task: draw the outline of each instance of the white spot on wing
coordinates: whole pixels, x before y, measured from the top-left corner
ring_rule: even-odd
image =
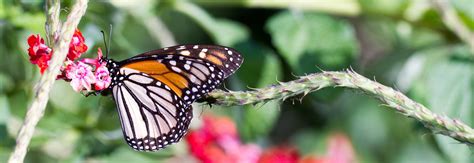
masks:
[[[168,62],[170,63],[170,64],[174,66],[176,65],[176,61],[172,60]]]
[[[203,52],[200,52],[199,55],[200,58],[205,58],[206,56],[207,55]]]
[[[180,73],[181,71],[182,70],[174,66],[171,67],[173,71]]]
[[[182,50],[187,48],[184,46],[181,46],[175,50]]]
[[[190,65],[189,64],[185,64],[184,67],[187,71],[188,70],[190,69]]]
[[[190,51],[186,50],[182,51],[179,53],[182,55],[189,56],[191,54]]]

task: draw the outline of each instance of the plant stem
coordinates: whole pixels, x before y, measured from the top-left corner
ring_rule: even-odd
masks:
[[[239,92],[233,91],[227,92],[220,90],[213,91],[208,95],[215,104],[231,106],[232,105],[240,105],[262,103],[272,100],[284,100],[289,97],[301,94],[305,95],[311,92],[327,87],[343,87],[357,89],[372,95],[381,101],[387,106],[404,115],[412,118],[424,124],[424,126],[430,129],[435,133],[446,135],[470,146],[474,145],[474,130],[470,127],[459,120],[449,118],[445,116],[438,115],[432,112],[424,106],[410,99],[403,94],[391,88],[370,80],[352,71],[345,72],[325,72],[308,75],[293,81],[282,83],[264,88],[256,89],[252,91],[243,91]]]
[[[15,148],[9,159],[9,163],[23,162],[27,151],[27,148],[32,137],[37,124],[43,115],[49,98],[49,93],[51,88],[55,81],[56,77],[59,73],[62,65],[66,57],[73,34],[86,10],[88,0],[77,0],[70,13],[66,21],[62,27],[53,27],[56,29],[62,29],[53,47],[54,54],[50,63],[50,65],[37,84],[37,88],[33,102],[28,110],[23,124],[18,135]],[[54,10],[53,12],[48,14],[48,17],[56,17],[49,14],[55,15],[59,15],[58,10]],[[58,23],[51,25],[60,25]]]
[[[474,33],[469,30],[469,28],[464,25],[457,15],[456,11],[452,6],[450,2],[451,1],[443,0],[432,0],[432,5],[433,3],[434,7],[439,13],[442,16],[443,22],[449,29],[453,32],[463,41],[470,47],[472,54],[473,56],[474,54]]]
[[[54,45],[54,44],[60,31],[59,30],[61,27],[61,23],[59,18],[60,12],[60,1],[58,0],[48,0],[46,3],[47,19],[45,24],[46,34],[47,41],[49,46]]]

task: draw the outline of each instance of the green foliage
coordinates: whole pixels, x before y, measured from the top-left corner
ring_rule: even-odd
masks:
[[[247,90],[296,79],[295,75],[302,75],[323,70],[340,70],[351,67],[361,74],[405,93],[434,112],[461,120],[474,127],[474,53],[444,25],[438,13],[425,2],[413,0],[367,0],[351,1],[351,7],[360,11],[342,15],[341,9],[320,3],[312,3],[302,11],[299,7],[270,4],[274,1],[242,1],[222,2],[177,0],[157,2],[146,1],[142,3],[91,1],[85,17],[79,26],[89,47],[86,57],[94,56],[98,47],[105,51],[100,30],[108,31],[110,23],[114,25],[110,57],[120,60],[148,50],[160,48],[162,43],[153,35],[160,31],[146,24],[151,19],[160,18],[179,44],[218,44],[232,47],[241,52],[245,60],[240,70],[226,81],[225,88],[232,90]],[[242,140],[255,143],[264,148],[280,144],[296,146],[304,155],[320,155],[326,152],[326,138],[329,133],[339,132],[348,135],[356,151],[359,162],[473,162],[472,151],[465,146],[448,137],[436,135],[423,128],[421,124],[386,109],[377,102],[356,91],[327,88],[307,96],[290,98],[283,102],[272,101],[254,106],[219,107],[213,106],[211,110],[202,105],[196,105],[192,126],[200,123],[203,114],[225,114],[235,119]],[[188,161],[192,159],[187,151],[186,140],[158,153],[141,153],[131,150],[123,140],[115,105],[110,97],[85,97],[73,91],[67,82],[57,81],[53,88],[44,118],[40,122],[31,143],[26,162],[125,162]],[[7,1],[0,2],[0,162],[5,162],[14,147],[17,133],[32,99],[39,72],[28,60],[26,38],[33,33],[45,36],[44,22],[46,18],[42,1]],[[464,24],[472,30],[474,26],[473,3],[469,0],[455,0],[451,2]],[[71,5],[70,1],[62,3],[61,18],[68,13]]]
[[[474,109],[474,94],[473,96],[474,66],[472,63],[457,59],[458,56],[462,56],[466,54],[470,54],[469,50],[463,47],[454,47],[452,48],[440,48],[430,49],[423,53],[429,54],[431,56],[425,67],[426,77],[420,81],[427,91],[426,92],[431,95],[425,97],[428,105],[433,111],[446,114],[447,116],[456,117],[470,125],[474,125]],[[453,144],[450,140],[439,136],[435,136],[442,151],[446,153],[450,162],[469,162],[472,158],[469,156],[471,152],[469,148],[465,146],[461,146],[457,144]]]
[[[352,28],[346,21],[334,19],[326,15],[311,13],[298,13],[285,11],[271,18],[266,26],[268,31],[272,36],[273,43],[285,59],[295,71],[301,74],[304,73],[315,72],[316,64],[324,69],[341,69],[348,66],[348,64],[355,55],[356,51],[355,39]]]
[[[250,88],[257,88],[266,86],[274,83],[281,75],[281,64],[273,51],[267,47],[258,44],[254,42],[248,42],[236,47],[243,50],[241,52],[245,60],[241,68],[237,74],[237,76],[242,82],[246,86]],[[243,108],[242,125],[239,125],[244,139],[254,139],[266,136],[272,128],[279,113],[279,101],[272,101],[264,104],[253,106],[244,106]],[[252,73],[244,73],[246,72],[254,72]]]

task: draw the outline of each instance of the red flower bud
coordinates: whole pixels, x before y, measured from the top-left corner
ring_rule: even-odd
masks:
[[[49,64],[49,60],[51,59],[52,53],[52,49],[48,47],[48,46],[44,44],[44,39],[41,38],[39,34],[35,35],[32,35],[27,39],[29,47],[28,52],[30,58],[30,62],[37,65],[40,69],[41,74],[43,74],[46,69],[48,68]]]
[[[69,60],[73,61],[78,58],[85,52],[86,52],[88,48],[86,44],[85,45],[85,40],[82,34],[79,29],[76,29],[71,40],[70,45],[69,51],[67,57]]]

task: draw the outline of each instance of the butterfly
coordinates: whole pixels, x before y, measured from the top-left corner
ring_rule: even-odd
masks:
[[[191,104],[196,100],[202,97],[220,85],[223,81],[237,70],[244,60],[237,51],[228,47],[213,45],[180,45],[146,52],[119,62],[104,57],[101,62],[106,62],[112,81],[107,90],[111,92],[118,112],[124,137],[129,146],[138,151],[154,151],[162,149],[171,144],[178,142],[186,133],[193,116]]]

